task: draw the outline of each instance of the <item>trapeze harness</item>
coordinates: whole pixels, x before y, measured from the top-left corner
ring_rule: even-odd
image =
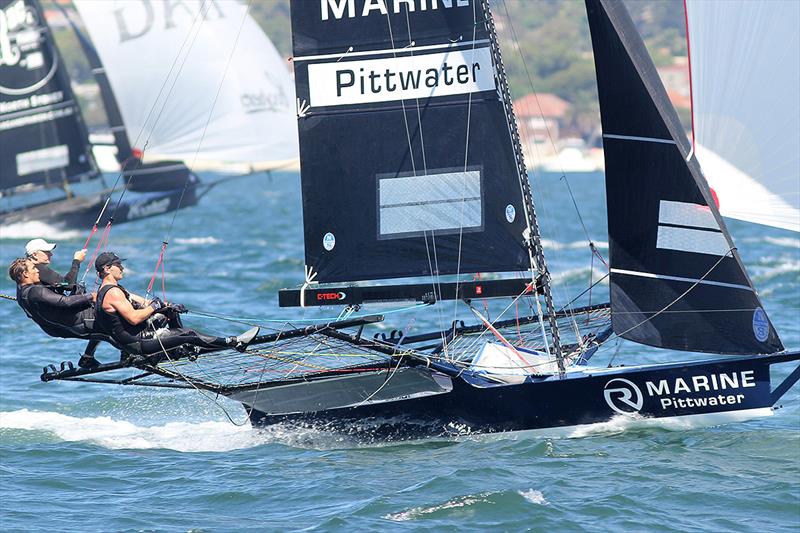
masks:
[[[183,328],[177,316],[172,317],[169,322],[169,330],[162,333],[156,334],[156,326],[149,320],[136,325],[131,324],[114,312],[108,312],[103,309],[103,301],[109,290],[116,287],[123,291],[126,298],[130,301],[130,293],[120,285],[107,284],[101,287],[98,292],[95,307],[96,322],[95,327],[100,331],[108,334],[128,351],[135,354],[152,354],[171,350],[185,344],[189,344],[206,348],[224,348],[230,346],[229,342],[224,338],[210,336],[201,334],[191,329]]]

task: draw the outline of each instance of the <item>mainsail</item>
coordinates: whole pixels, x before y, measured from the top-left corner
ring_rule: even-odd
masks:
[[[77,0],[75,4],[99,54],[119,105],[133,148],[144,149],[147,161],[166,159],[184,160],[194,168],[217,168],[237,171],[274,168],[288,163],[297,158],[295,104],[293,90],[285,63],[244,6],[237,2],[189,0],[178,3]]]
[[[7,192],[23,186],[59,187],[69,183],[98,176],[88,144],[88,135],[68,79],[65,66],[54,44],[51,32],[45,22],[43,13],[37,3],[23,0],[0,0],[0,148],[0,191]]]
[[[686,0],[687,26],[692,82],[695,147],[706,178],[718,197],[720,212],[725,216],[800,232],[800,90],[800,2],[778,0]]]
[[[614,330],[619,336],[653,346],[683,350],[731,354],[776,352],[783,348],[744,269],[733,242],[718,211],[690,145],[649,56],[622,2],[603,0],[586,0],[596,67],[606,163],[606,186],[611,268],[610,287]]]
[[[313,281],[330,282],[481,272],[522,271],[532,268],[525,236],[527,211],[517,169],[508,117],[501,97],[486,22],[479,2],[461,1],[420,3],[415,10],[399,3],[358,1],[337,2],[291,2],[295,74],[300,119],[299,126],[306,264]]]

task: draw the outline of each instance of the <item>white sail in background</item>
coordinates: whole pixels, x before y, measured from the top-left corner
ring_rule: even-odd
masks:
[[[185,0],[173,3],[147,0],[76,0],[75,4],[103,63],[117,99],[132,146],[145,151],[145,160],[179,159],[195,169],[210,168],[233,171],[245,171],[291,165],[298,155],[294,89],[286,63],[243,5],[234,0]]]
[[[800,2],[779,0],[686,0],[693,95],[696,152],[707,180],[718,196],[721,214],[730,217],[800,232],[800,31]]]

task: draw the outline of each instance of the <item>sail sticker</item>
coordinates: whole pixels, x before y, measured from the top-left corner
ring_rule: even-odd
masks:
[[[335,237],[332,233],[328,232],[323,237],[323,246],[327,251],[331,251],[335,247],[336,241]]]
[[[310,103],[311,107],[349,105],[423,98],[430,98],[495,90],[495,79],[489,47],[399,57],[309,64],[308,69]]]
[[[706,205],[684,202],[661,200],[659,206],[659,223],[656,248],[720,256],[725,256],[730,251],[730,247],[716,220],[710,208]]]
[[[670,226],[659,226],[657,237],[657,248],[711,255],[724,256],[728,254],[730,248],[724,236],[721,232]]]
[[[464,172],[446,172],[415,176],[398,177],[394,174],[384,177],[378,176],[379,216],[379,238],[405,237],[429,231],[477,231],[483,226],[482,191],[481,174],[478,169]]]
[[[69,166],[69,147],[66,145],[59,145],[26,152],[17,153],[16,158],[17,174],[21,176],[43,171]]]
[[[516,211],[513,205],[510,204],[506,206],[505,213],[506,219],[509,223],[513,223],[516,217]]]
[[[57,55],[50,50],[43,54],[43,47],[53,46],[48,39],[40,39],[40,35],[47,33],[46,28],[39,19],[35,9],[26,6],[24,0],[16,0],[0,11],[0,65],[7,69],[13,69],[14,74],[5,73],[0,84],[0,94],[15,95],[24,95],[35,91],[46,85],[53,78],[58,66]]]
[[[770,328],[767,316],[764,310],[760,306],[754,310],[752,321],[753,331],[756,339],[761,342],[765,342],[769,335]]]
[[[691,226],[710,229],[719,230],[719,226],[717,223],[709,206],[698,204],[665,200],[661,200],[659,208],[659,223],[686,226]]]

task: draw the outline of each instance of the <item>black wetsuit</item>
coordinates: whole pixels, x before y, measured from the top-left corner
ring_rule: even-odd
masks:
[[[17,302],[29,317],[46,333],[51,336],[65,338],[87,338],[92,331],[92,323],[95,314],[92,305],[92,294],[81,294],[68,296],[61,294],[50,287],[39,284],[29,284],[17,287]],[[91,350],[88,346],[86,353],[92,353],[97,343],[90,342]]]
[[[65,284],[68,285],[75,285],[77,280],[77,276],[80,266],[80,261],[74,259],[70,269],[65,276],[62,276],[57,272],[53,270],[46,264],[37,264],[36,267],[39,272],[40,278],[40,284],[53,286]]]
[[[161,334],[155,339],[155,327],[145,321],[135,325],[131,324],[114,312],[108,312],[103,309],[102,304],[107,292],[112,288],[116,287],[122,290],[126,298],[130,300],[130,294],[121,285],[109,285],[101,286],[98,292],[95,305],[96,329],[111,336],[130,353],[139,354],[152,354],[171,350],[184,344],[189,344],[209,348],[223,348],[232,345],[225,338],[215,337],[201,334],[191,329],[180,327],[180,323],[176,316],[171,318],[169,331]]]

